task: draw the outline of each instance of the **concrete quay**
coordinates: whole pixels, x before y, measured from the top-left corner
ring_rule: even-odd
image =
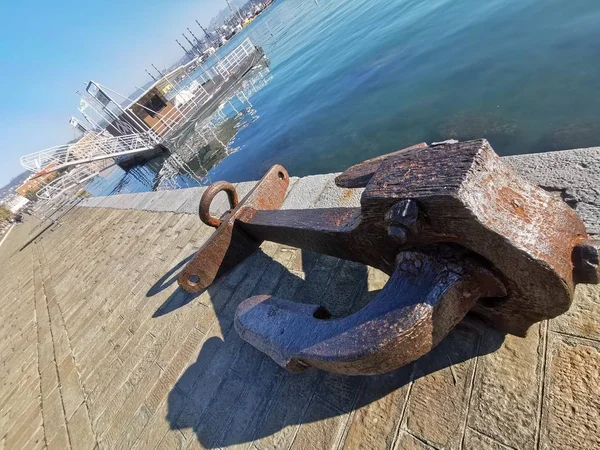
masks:
[[[434,351],[412,364],[389,374],[372,377],[348,377],[313,371],[291,375],[241,340],[232,326],[236,305],[251,295],[272,293],[298,301],[323,304],[338,317],[361,309],[386,282],[387,276],[370,267],[267,242],[249,259],[201,295],[188,295],[176,288],[176,273],[212,233],[195,215],[203,188],[85,199],[22,251],[17,251],[38,225],[33,219],[15,228],[0,250],[1,307],[0,340],[0,449],[36,448],[111,449],[227,448],[261,450],[274,449],[480,449],[600,449],[600,287],[579,285],[571,311],[556,319],[537,324],[524,339],[465,324],[458,326]],[[561,195],[581,214],[590,233],[600,233],[600,149],[586,149],[506,158],[507,162],[530,179]],[[361,190],[337,189],[330,174],[293,179],[283,208],[300,208],[357,205]],[[237,189],[242,197],[254,183],[238,183]],[[225,211],[225,197],[213,203],[216,210]]]

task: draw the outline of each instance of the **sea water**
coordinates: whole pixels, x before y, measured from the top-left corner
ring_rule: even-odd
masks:
[[[600,4],[599,0],[321,0],[317,4],[312,0],[280,0],[234,38],[234,44],[248,37],[263,48],[270,62],[270,82],[250,98],[251,106],[236,117],[243,122],[229,138],[222,160],[207,172],[199,173],[180,187],[223,179],[234,182],[257,179],[274,163],[283,164],[293,176],[341,171],[355,163],[423,141],[487,138],[500,156],[600,145]],[[146,190],[131,180],[131,174],[112,173],[112,177],[128,181],[126,191]],[[251,120],[242,120],[251,110]]]

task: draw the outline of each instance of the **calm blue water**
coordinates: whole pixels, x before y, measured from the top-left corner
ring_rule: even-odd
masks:
[[[251,98],[254,119],[240,128],[228,143],[234,151],[209,171],[207,180],[225,179],[235,181],[257,179],[274,163],[283,164],[293,176],[340,171],[359,161],[423,141],[487,137],[500,155],[556,150],[600,144],[599,84],[600,66],[600,2],[596,0],[358,0],[319,0],[319,7],[311,0],[281,0],[234,39],[249,37],[263,47],[270,60],[272,81]]]

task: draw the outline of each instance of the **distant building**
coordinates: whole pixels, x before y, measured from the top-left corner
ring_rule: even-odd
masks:
[[[34,195],[45,185],[52,181],[58,176],[57,172],[49,172],[51,173],[44,174],[34,178],[31,177],[15,190],[17,194],[23,197],[30,197]],[[44,168],[42,172],[46,170],[52,169],[57,164],[51,164]]]

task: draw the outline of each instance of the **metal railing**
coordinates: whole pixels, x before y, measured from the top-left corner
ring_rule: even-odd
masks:
[[[80,166],[73,168],[68,172],[57,178],[51,182],[44,185],[36,194],[39,199],[46,200],[50,200],[58,197],[81,186],[87,181],[98,175],[99,172],[105,168],[105,166],[100,166],[80,165]]]
[[[100,171],[98,164],[85,165],[97,161],[103,161],[152,149],[158,144],[173,136],[181,125],[192,118],[218,93],[229,78],[257,49],[248,37],[224,56],[216,55],[208,62],[200,65],[177,83],[169,81],[173,87],[167,94],[167,98],[173,106],[165,113],[147,110],[157,119],[155,124],[148,127],[147,131],[140,133],[130,133],[126,130],[120,131],[127,133],[117,137],[107,135],[107,131],[89,132],[76,143],[53,147],[21,157],[21,165],[26,169],[39,175],[67,169],[65,173],[46,185],[38,191],[38,198],[47,200],[61,196],[97,175]],[[203,136],[205,132],[214,134],[214,130],[205,127],[201,132]],[[117,119],[117,125],[122,123]]]
[[[225,56],[221,58],[217,65],[217,69],[222,75],[231,73],[232,69],[240,65],[255,49],[254,45],[248,37],[239,45],[232,51]]]
[[[177,128],[181,123],[188,120],[204,105],[211,99],[213,94],[206,90],[202,83],[212,82],[216,85],[223,83],[235,69],[241,65],[255,50],[254,44],[247,38],[226,55],[217,59],[217,63],[208,69],[201,66],[182,82],[173,85],[171,99],[174,106],[165,114],[156,113],[157,121],[146,133],[135,133],[114,137],[108,137],[100,133],[89,133],[76,143],[53,147],[31,154],[21,157],[21,166],[35,173],[47,173],[71,166],[148,150]],[[213,78],[208,78],[211,68]]]
[[[121,156],[151,149],[156,145],[156,138],[148,133],[140,133],[115,137],[89,133],[76,143],[53,147],[21,157],[20,162],[23,167],[35,173],[48,173],[71,166]]]
[[[229,78],[257,49],[248,37],[225,56],[221,56],[199,66],[178,83],[171,82],[172,88],[166,96],[175,106],[165,114],[155,114],[159,121],[151,128],[155,133],[165,138],[178,128],[181,123],[187,121],[212,99]],[[204,86],[209,86],[208,90]]]

